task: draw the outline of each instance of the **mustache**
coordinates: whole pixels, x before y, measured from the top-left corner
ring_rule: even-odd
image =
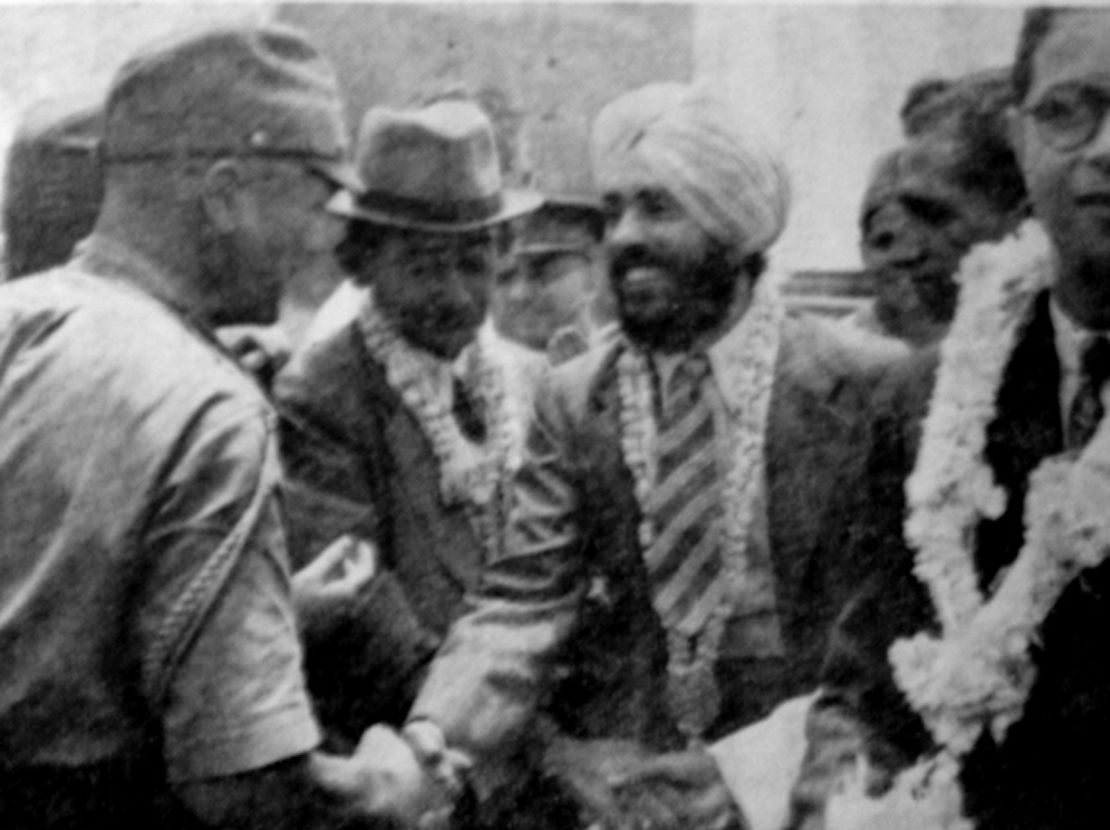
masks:
[[[637,268],[657,268],[669,270],[676,270],[677,264],[675,258],[644,246],[632,246],[621,250],[611,257],[609,264],[609,270],[611,278],[620,280],[631,270]]]

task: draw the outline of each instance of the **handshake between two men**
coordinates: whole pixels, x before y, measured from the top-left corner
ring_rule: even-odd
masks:
[[[551,809],[550,797],[533,798],[529,788],[539,787],[547,797],[555,790],[561,816],[575,815],[579,827],[594,830],[732,830],[746,826],[712,756],[703,748],[660,754],[628,739],[578,740],[553,729],[536,729],[535,740],[544,742],[537,770],[520,767],[513,771],[529,781],[519,781],[511,811]],[[387,726],[374,726],[363,735],[355,754],[365,757],[369,784],[390,804],[389,813],[418,830],[443,830],[450,825],[458,801],[479,773],[468,753],[449,747],[441,729],[428,719],[414,719],[405,726],[400,736]],[[295,604],[309,640],[316,639],[333,627],[333,619],[358,611],[379,571],[377,548],[366,541],[346,536],[331,545],[293,577]],[[538,816],[526,826],[546,827],[548,816]]]
[[[549,741],[544,751],[539,775],[544,784],[553,785],[576,810],[578,827],[594,830],[740,830],[746,826],[740,812],[724,782],[713,758],[702,748],[658,754],[633,741],[620,739],[581,740],[559,735]],[[443,799],[463,794],[473,767],[469,755],[448,747],[440,729],[428,720],[415,720],[405,727],[402,734],[408,742],[432,789],[421,800],[432,806],[417,822],[421,830],[436,830],[448,824],[453,806]],[[517,810],[545,809],[544,799],[534,801],[526,796],[516,798]],[[544,826],[543,817],[538,817],[538,826]]]

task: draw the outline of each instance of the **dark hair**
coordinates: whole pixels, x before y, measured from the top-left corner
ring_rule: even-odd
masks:
[[[1002,211],[1014,210],[1024,201],[1026,193],[1023,177],[1009,140],[1005,114],[1015,100],[1009,68],[999,68],[973,73],[954,80],[926,79],[918,82],[909,91],[900,113],[904,132],[908,139],[933,138],[954,142],[958,150],[960,160],[956,174],[964,188],[982,194]]]
[[[351,219],[347,222],[345,235],[336,247],[335,256],[338,263],[356,284],[367,285],[370,281],[370,276],[367,272],[369,263],[373,258],[392,229],[388,227],[367,221]]]
[[[1024,101],[1032,85],[1033,75],[1033,63],[1036,51],[1051,32],[1055,20],[1064,13],[1082,11],[1082,7],[1070,6],[1061,6],[1045,7],[1029,8],[1025,14],[1019,37],[1017,50],[1012,73],[1012,81],[1016,101],[1020,102]]]

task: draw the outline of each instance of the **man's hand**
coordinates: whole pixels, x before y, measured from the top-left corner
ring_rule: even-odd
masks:
[[[264,388],[271,389],[274,378],[290,358],[292,350],[287,338],[277,326],[230,326],[218,329],[216,333],[223,346],[230,352],[244,369],[254,375]]]
[[[544,756],[545,774],[557,781],[578,804],[583,814],[583,824],[599,830],[682,830],[672,810],[643,788],[622,798],[615,790],[616,783],[624,780],[651,756],[639,743],[627,740],[578,740],[560,735],[552,740]]]
[[[430,775],[409,743],[394,731],[386,726],[376,725],[365,732],[351,760],[358,766],[361,788],[366,794],[366,813],[388,816],[400,822],[406,827],[434,830],[447,827],[454,800],[454,793]]]
[[[350,607],[372,579],[377,569],[378,553],[372,543],[347,535],[338,539],[292,577],[293,599],[298,618],[306,631],[318,631],[326,628],[329,617],[341,617],[344,610]]]
[[[619,798],[630,804],[661,803],[673,816],[675,825],[683,830],[722,830],[745,827],[739,810],[723,780],[714,759],[703,749],[693,749],[649,757],[633,762],[612,783]],[[656,828],[646,828],[642,820],[637,830],[656,830]]]
[[[424,770],[452,796],[456,797],[463,792],[465,773],[473,766],[469,756],[461,751],[449,748],[441,729],[429,720],[414,720],[407,723],[402,732],[403,737],[407,741]]]

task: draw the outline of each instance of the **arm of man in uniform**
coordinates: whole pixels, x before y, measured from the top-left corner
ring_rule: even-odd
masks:
[[[368,731],[352,757],[329,756],[315,751],[320,736],[304,686],[277,493],[281,474],[270,429],[260,406],[216,402],[196,422],[169,466],[142,541],[147,571],[135,621],[135,643],[148,709],[160,719],[164,763],[170,789],[190,812],[206,823],[259,829],[407,825],[446,799],[415,762],[406,744],[392,731],[378,726]]]

